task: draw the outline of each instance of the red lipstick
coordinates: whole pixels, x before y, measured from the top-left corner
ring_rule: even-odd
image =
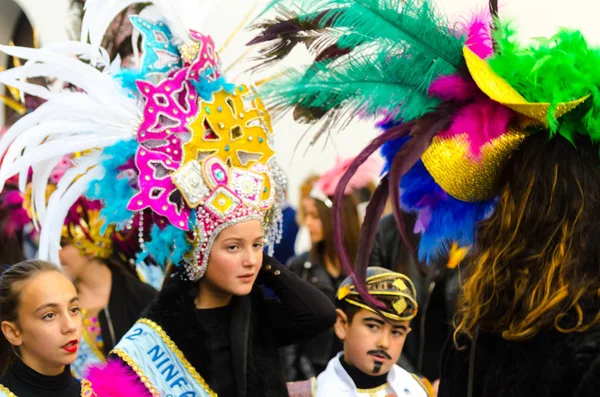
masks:
[[[71,340],[61,348],[70,353],[75,353],[78,349],[79,345],[79,341],[77,340]]]

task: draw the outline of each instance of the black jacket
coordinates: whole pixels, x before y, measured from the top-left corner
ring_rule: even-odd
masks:
[[[389,215],[381,219],[369,265],[377,266],[403,273],[411,279],[415,285],[417,293],[418,313],[411,323],[412,332],[407,337],[400,360],[398,364],[411,373],[417,373],[433,380],[439,378],[439,361],[443,346],[451,331],[450,325],[454,314],[458,291],[459,282],[457,270],[445,269],[445,259],[426,267],[418,262],[416,255],[411,252],[403,241],[401,237],[393,215]],[[419,237],[411,233],[416,219],[408,214],[404,219],[410,242],[414,249],[418,249]]]
[[[110,352],[123,336],[133,325],[137,320],[142,312],[146,307],[158,293],[155,289],[129,274],[125,270],[115,267],[111,267],[112,279],[111,293],[107,307],[99,313],[99,320],[101,327],[104,344],[104,355],[106,356]]]
[[[544,331],[529,340],[521,341],[508,341],[499,336],[481,332],[476,342],[473,383],[473,397],[596,397],[600,395],[600,326],[585,333],[572,333],[566,334],[553,330]],[[439,397],[467,397],[469,360],[471,350],[471,343],[467,344],[465,349],[459,352],[449,340],[442,358],[442,374],[439,392]]]
[[[286,377],[288,381],[304,380],[316,376],[325,369],[329,361],[343,346],[335,334],[332,326],[325,331],[299,344],[293,345],[285,348],[282,353],[285,363]],[[336,281],[329,275],[324,265],[318,261],[312,261],[310,252],[306,252],[290,260],[288,267],[291,271],[314,286],[328,297],[334,305],[337,290],[344,276],[340,276]]]
[[[231,303],[230,336],[231,357],[234,370],[230,380],[236,384],[238,397],[281,397],[288,396],[279,354],[279,348],[311,337],[331,327],[335,320],[335,309],[328,299],[317,290],[297,277],[284,266],[265,255],[261,272],[251,293],[246,296],[233,298]],[[197,284],[174,277],[168,280],[156,299],[141,316],[157,322],[185,355],[190,364],[197,370],[210,386],[219,370],[211,365],[207,333],[197,316],[194,300],[197,295]],[[274,293],[274,298],[266,298],[261,283]]]

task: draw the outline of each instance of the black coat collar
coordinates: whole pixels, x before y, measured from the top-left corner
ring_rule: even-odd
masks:
[[[181,279],[176,275],[168,280],[156,300],[151,303],[142,316],[159,324],[184,354],[186,358],[190,363],[209,384],[212,377],[212,366],[208,357],[208,335],[202,324],[197,317],[197,310],[194,303],[198,289],[198,284]],[[247,380],[246,382],[249,331],[251,312],[251,295],[243,297],[234,297],[231,303],[230,336],[233,367],[239,397],[246,397]]]

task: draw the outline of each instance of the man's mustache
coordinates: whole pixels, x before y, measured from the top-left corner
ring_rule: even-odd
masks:
[[[371,350],[366,353],[369,355],[380,355],[390,360],[392,359],[390,355],[385,351],[380,349],[376,349],[378,350]]]

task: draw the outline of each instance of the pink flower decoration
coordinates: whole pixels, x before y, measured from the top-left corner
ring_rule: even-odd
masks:
[[[371,156],[357,171],[347,185],[344,194],[349,194],[353,191],[359,189],[369,186],[370,183],[374,182],[383,169],[383,160],[377,156]],[[344,160],[338,159],[334,167],[322,175],[320,179],[315,183],[314,187],[329,196],[333,196],[336,188],[340,180],[351,164],[354,158]]]

